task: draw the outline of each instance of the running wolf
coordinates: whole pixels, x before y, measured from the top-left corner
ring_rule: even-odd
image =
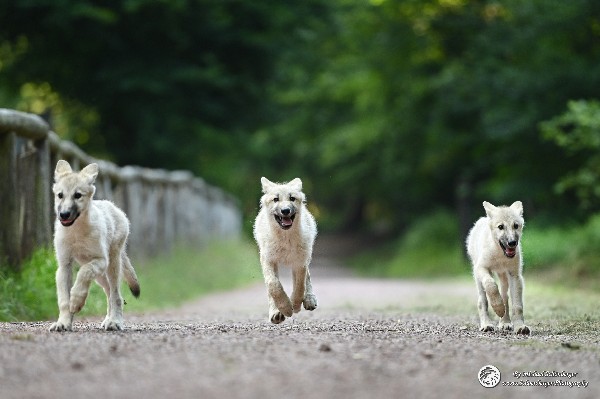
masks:
[[[523,295],[524,281],[522,275],[522,253],[520,241],[524,224],[522,202],[516,201],[509,207],[503,206],[497,207],[487,202],[482,202],[487,216],[479,219],[471,230],[467,238],[467,251],[473,265],[473,273],[478,291],[478,308],[480,323],[480,330],[484,332],[494,331],[494,324],[488,313],[488,299],[494,311],[501,319],[498,325],[499,329],[505,331],[514,330],[518,334],[529,335],[531,330],[524,322],[523,313]],[[509,314],[508,292],[509,288],[512,305],[512,324]],[[492,273],[496,273],[500,283],[500,291],[493,277]]]
[[[317,299],[312,290],[309,267],[312,256],[313,245],[317,234],[317,229],[315,220],[305,205],[305,196],[302,190],[302,182],[298,177],[285,184],[274,183],[263,177],[261,179],[263,195],[260,201],[260,210],[256,218],[254,226],[254,236],[259,248],[261,265],[268,293],[269,311],[269,318],[272,323],[277,324],[301,310],[301,304],[308,310],[314,310],[317,306]],[[286,294],[279,279],[278,268],[283,265],[289,266],[292,270],[293,284],[291,299]]]
[[[107,315],[100,326],[106,330],[123,330],[123,299],[120,292],[121,274],[125,277],[131,291],[136,298],[140,295],[140,288],[136,274],[125,251],[126,242],[129,232],[129,222],[125,214],[110,201],[92,199],[95,192],[94,182],[98,174],[98,164],[92,163],[78,173],[74,172],[68,162],[59,159],[55,169],[53,190],[55,197],[55,209],[56,213],[54,245],[58,264],[56,275],[56,282],[59,312],[59,320],[51,325],[50,331],[72,331],[73,316],[84,306],[92,280],[96,281],[104,290],[107,297],[108,307]],[[72,276],[72,264],[75,260],[80,266],[74,284]]]

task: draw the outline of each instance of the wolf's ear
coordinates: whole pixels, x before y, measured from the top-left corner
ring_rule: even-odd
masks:
[[[523,206],[521,201],[516,201],[509,207],[516,212],[521,216],[523,216]]]
[[[96,163],[91,163],[93,164],[90,164],[80,171],[80,174],[87,178],[87,180],[89,184],[93,184],[94,183],[99,171],[98,166]]]
[[[292,180],[287,184],[289,185],[296,191],[302,191],[302,182],[300,178],[296,178]]]
[[[263,193],[267,193],[269,190],[274,184],[265,177],[261,177],[262,191]]]
[[[55,182],[63,176],[69,173],[72,173],[72,169],[70,165],[67,161],[63,160],[59,160],[57,163],[55,170],[54,177]]]
[[[488,217],[492,217],[491,216],[494,212],[496,209],[496,207],[490,203],[486,201],[484,201],[483,204],[483,206],[485,210]]]

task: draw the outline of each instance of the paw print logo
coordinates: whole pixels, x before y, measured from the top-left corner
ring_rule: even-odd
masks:
[[[480,369],[478,375],[478,379],[481,385],[486,388],[492,388],[498,385],[500,381],[501,377],[501,373],[500,373],[499,369],[492,365],[486,365]]]

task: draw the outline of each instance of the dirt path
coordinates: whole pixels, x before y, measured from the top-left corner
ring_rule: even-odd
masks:
[[[364,279],[353,276],[341,266],[335,242],[321,242],[312,267],[315,291],[319,299],[319,308],[313,312],[303,311],[280,325],[272,325],[267,320],[266,293],[261,285],[209,296],[174,311],[144,315],[126,315],[126,332],[108,332],[99,331],[99,319],[76,323],[74,333],[47,333],[48,323],[0,323],[0,398],[178,398],[402,398],[406,397],[449,398],[486,397],[600,398],[600,361],[598,336],[558,335],[551,326],[533,325],[535,334],[528,338],[505,334],[482,334],[477,331],[474,314],[452,314],[436,311],[436,303],[474,302],[474,289],[471,283],[451,281],[433,283]],[[487,364],[495,365],[502,372],[502,382],[495,388],[484,388],[477,380],[478,371]],[[587,388],[529,386],[511,387],[501,383],[540,384],[558,380],[567,383],[589,383]],[[512,373],[524,371],[579,373],[569,379],[565,376],[516,378]]]

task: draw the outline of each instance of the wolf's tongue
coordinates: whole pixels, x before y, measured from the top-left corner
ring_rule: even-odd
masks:
[[[282,222],[280,223],[284,226],[291,226],[293,222],[291,218],[289,217],[282,217]]]

